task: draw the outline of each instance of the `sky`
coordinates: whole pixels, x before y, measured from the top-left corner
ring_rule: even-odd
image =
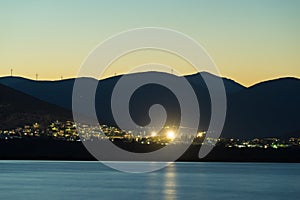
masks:
[[[90,52],[99,44],[111,36],[130,29],[144,27],[163,27],[176,30],[192,37],[204,47],[216,64],[222,76],[232,79],[244,85],[249,86],[262,81],[282,77],[300,77],[300,61],[299,57],[300,47],[300,0],[211,0],[207,1],[195,0],[184,1],[180,0],[153,0],[149,1],[143,0],[109,0],[105,1],[97,0],[39,0],[6,0],[0,0],[0,76],[10,75],[10,69],[14,68],[13,75],[20,76],[34,79],[37,72],[40,79],[47,80],[76,77],[81,65]],[[122,70],[108,72],[107,76],[125,72],[130,63],[135,63],[135,57],[142,57],[146,60],[153,55],[171,58],[172,56],[157,54],[147,52],[141,56],[141,53],[127,58],[117,62]],[[185,69],[184,63],[173,58],[173,62]]]

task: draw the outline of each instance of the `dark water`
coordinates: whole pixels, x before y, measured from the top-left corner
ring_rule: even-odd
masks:
[[[15,199],[43,199],[41,200],[54,199],[151,199],[155,200],[160,199],[255,199],[300,199],[300,164],[293,164],[221,163],[176,163],[162,170],[145,174],[131,174],[119,172],[111,169],[97,162],[67,162],[13,161],[0,161],[0,199],[6,200]]]

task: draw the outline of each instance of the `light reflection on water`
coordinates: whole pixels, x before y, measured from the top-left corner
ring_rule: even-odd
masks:
[[[164,175],[163,191],[164,197],[165,200],[171,200],[176,199],[176,167],[172,164],[173,165],[169,165],[169,167],[167,167],[165,172]]]
[[[163,170],[142,174],[130,174],[113,170],[98,162],[71,162],[15,161],[0,161],[0,199],[10,200],[13,199],[38,199],[43,198],[43,200],[62,199],[134,199],[153,200],[161,199],[165,200],[182,199],[244,199],[248,200],[257,199],[264,199],[268,200],[289,198],[290,199],[299,199],[300,193],[299,187],[300,181],[300,164],[256,163],[173,163]],[[149,164],[154,165],[157,163],[150,163]]]

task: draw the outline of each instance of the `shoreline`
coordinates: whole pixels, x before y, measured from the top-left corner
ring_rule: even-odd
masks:
[[[81,142],[72,142],[49,140],[13,140],[9,141],[0,141],[0,160],[34,160],[39,161],[43,160],[48,161],[97,161],[86,149]],[[247,162],[256,163],[254,162],[263,163],[300,163],[300,147],[292,147],[276,149],[241,148],[232,148],[217,146],[203,159],[198,159],[198,153],[202,145],[191,145],[183,155],[174,162]],[[123,143],[119,143],[117,145],[122,148],[130,151],[139,152],[143,152],[146,150],[152,151],[157,149],[157,146],[152,147],[151,145],[142,145]],[[140,161],[131,161],[127,159],[122,160],[106,160],[102,162],[138,162]],[[141,162],[169,162],[162,160],[145,160]]]

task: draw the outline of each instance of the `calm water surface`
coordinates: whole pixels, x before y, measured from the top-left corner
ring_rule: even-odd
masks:
[[[162,170],[150,173],[142,174],[132,174],[115,171],[98,162],[63,162],[41,161],[0,161],[0,199],[6,200],[15,199],[42,199],[44,200],[61,199],[151,199],[155,200],[160,199],[242,199],[300,199],[300,164],[232,163],[175,163]]]

